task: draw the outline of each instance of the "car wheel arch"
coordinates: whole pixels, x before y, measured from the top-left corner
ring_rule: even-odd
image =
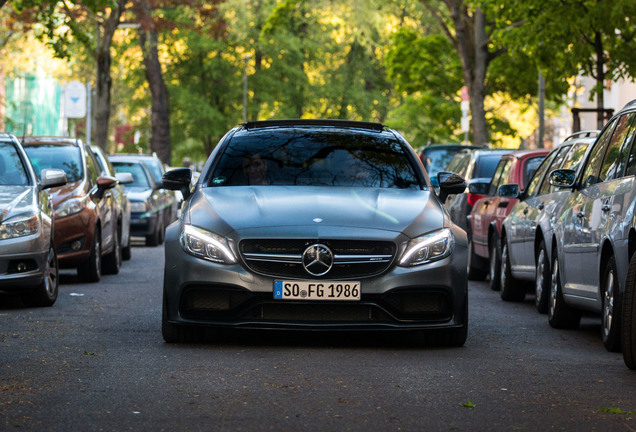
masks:
[[[628,263],[629,265],[629,261],[633,255],[636,251],[636,229],[633,225],[629,230],[628,239],[628,253],[627,260],[628,258]]]

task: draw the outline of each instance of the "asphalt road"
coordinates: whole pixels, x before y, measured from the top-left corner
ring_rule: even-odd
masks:
[[[523,304],[504,303],[485,283],[470,283],[470,329],[467,343],[461,348],[424,347],[417,338],[383,334],[366,335],[261,333],[231,334],[216,342],[176,345],[164,344],[160,331],[163,248],[133,247],[133,260],[125,262],[120,275],[104,276],[99,284],[80,284],[72,271],[63,271],[58,302],[51,308],[33,309],[23,307],[16,296],[0,295],[0,431],[346,431],[524,431],[547,430],[586,431],[636,431],[636,374],[625,367],[621,354],[607,352],[601,343],[599,318],[585,317],[580,328],[572,331],[554,330],[548,325],[546,316],[536,313],[531,297]]]

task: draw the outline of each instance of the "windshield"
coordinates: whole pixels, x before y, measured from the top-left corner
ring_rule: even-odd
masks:
[[[51,168],[64,170],[66,174],[68,182],[73,182],[81,180],[83,176],[83,165],[81,159],[81,153],[79,147],[68,145],[63,146],[57,145],[38,145],[34,146],[25,146],[25,150],[38,176],[39,176],[42,170]]]
[[[429,150],[423,153],[422,161],[430,177],[435,177],[440,171],[444,171],[459,149],[455,148],[446,149],[438,148],[439,149]]]
[[[421,188],[417,175],[403,146],[395,139],[371,133],[354,133],[348,134],[341,131],[323,131],[299,129],[285,130],[269,130],[256,133],[248,133],[233,137],[225,149],[211,176],[207,176],[207,185],[214,186],[260,185],[266,184],[275,185],[349,186],[391,188]]]
[[[149,188],[150,184],[147,177],[142,165],[140,163],[124,162],[112,162],[113,167],[117,173],[130,173],[133,178],[133,182],[123,185],[127,188],[132,187],[138,187]]]
[[[153,177],[156,182],[160,182],[162,181],[163,171],[162,166],[160,161],[156,159],[144,159],[143,162],[148,168],[150,170]]]
[[[0,185],[27,185],[29,183],[25,167],[21,158],[20,157],[14,144],[5,142],[1,142],[0,145]]]

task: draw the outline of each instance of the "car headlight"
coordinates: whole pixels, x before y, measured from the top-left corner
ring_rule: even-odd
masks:
[[[414,266],[424,264],[444,258],[450,255],[454,247],[455,239],[450,229],[446,228],[416,238],[410,241],[399,263],[402,266]]]
[[[142,213],[147,211],[147,206],[146,202],[142,201],[132,201],[130,202],[131,206],[131,212],[138,213]]]
[[[211,232],[189,225],[184,225],[183,231],[181,232],[180,241],[183,249],[188,253],[195,256],[215,262],[227,264],[231,264],[236,263],[236,258],[229,247],[225,238]]]
[[[82,211],[86,208],[86,201],[88,196],[81,198],[71,198],[65,201],[56,207],[54,211],[54,217],[60,218],[72,215],[78,213]]]
[[[25,214],[16,216],[4,221],[0,226],[0,239],[7,239],[30,235],[38,232],[40,225],[40,221],[38,215],[34,213]]]

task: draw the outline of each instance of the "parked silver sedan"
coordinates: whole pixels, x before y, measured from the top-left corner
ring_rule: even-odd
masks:
[[[550,174],[550,183],[567,191],[567,199],[557,217],[554,228],[556,241],[552,247],[552,279],[548,314],[550,325],[557,328],[578,328],[582,311],[600,313],[603,344],[610,351],[619,351],[621,347],[621,309],[630,258],[636,249],[636,99],[611,118],[586,156],[579,172],[569,169],[557,169]]]
[[[162,186],[183,192],[185,200],[181,219],[168,227],[166,234],[162,329],[164,339],[169,342],[191,340],[203,327],[304,330],[418,330],[434,334],[442,345],[463,346],[468,332],[467,243],[465,231],[453,223],[442,204],[447,194],[464,192],[466,184],[459,176],[449,173],[438,174],[440,197],[435,192],[418,157],[400,134],[380,124],[329,120],[274,120],[246,123],[228,132],[208,159],[193,193],[190,189],[191,170],[184,168],[165,173]]]
[[[58,262],[53,240],[52,203],[45,189],[66,184],[66,176],[63,170],[47,169],[42,171],[39,181],[21,145],[13,135],[0,132],[0,291],[18,291],[24,303],[29,306],[50,306],[55,303],[58,293]]]
[[[554,216],[558,214],[571,192],[550,185],[548,178],[549,173],[557,168],[577,169],[589,145],[594,142],[600,131],[582,131],[568,137],[547,156],[534,174],[525,191],[521,191],[519,185],[514,184],[502,185],[498,192],[501,197],[519,198],[502,224],[500,278],[501,298],[506,301],[522,301],[526,294],[526,286],[522,281],[533,282],[537,310],[541,313],[547,313],[550,284],[550,262],[552,249]]]

